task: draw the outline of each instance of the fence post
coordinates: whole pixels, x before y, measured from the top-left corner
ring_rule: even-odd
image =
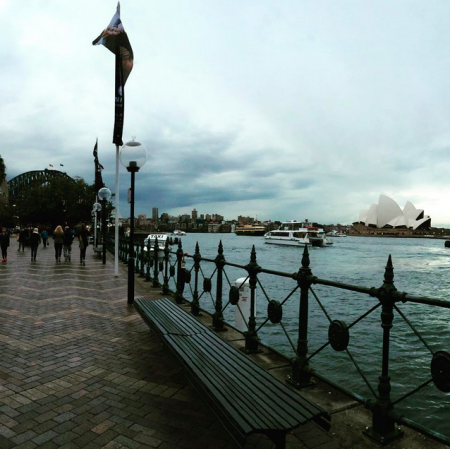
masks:
[[[309,267],[310,263],[308,247],[305,243],[305,247],[302,258],[302,266],[299,270],[296,276],[300,291],[299,322],[297,346],[297,355],[291,360],[292,370],[292,374],[287,376],[287,381],[297,388],[301,388],[309,386],[313,384],[311,380],[311,369],[307,360],[308,348],[308,329],[309,289],[312,282],[312,273]]]
[[[198,290],[198,275],[200,268],[201,255],[200,253],[198,241],[197,240],[195,251],[193,258],[194,262],[195,280],[194,290],[193,295],[193,300],[191,304],[191,313],[195,316],[200,316],[200,310]]]
[[[139,245],[138,243],[135,243],[133,244],[135,251],[134,250],[135,255],[135,273],[139,273]]]
[[[215,308],[215,312],[213,315],[213,327],[215,331],[223,331],[227,329],[224,326],[224,320],[222,311],[223,303],[222,299],[223,279],[223,269],[225,265],[225,259],[223,255],[223,249],[222,242],[220,239],[218,250],[218,254],[215,260],[215,262],[217,269],[216,297]]]
[[[170,248],[169,247],[169,239],[166,239],[164,251],[164,261],[165,265],[164,272],[164,281],[163,285],[162,294],[166,295],[170,294],[169,285],[168,269],[169,261]]]
[[[175,300],[177,304],[182,304],[183,302],[184,279],[184,270],[182,270],[182,263],[183,253],[181,239],[179,239],[177,253],[176,251],[177,259],[177,290],[175,296]]]
[[[394,294],[397,290],[394,284],[394,270],[392,262],[391,255],[389,255],[388,261],[385,269],[384,282],[377,295],[382,305],[381,320],[381,326],[383,329],[382,372],[379,378],[378,390],[379,394],[377,399],[374,404],[369,402],[368,406],[372,411],[372,427],[368,428],[364,431],[366,435],[380,444],[385,445],[395,439],[403,437],[404,432],[395,426],[395,419],[393,411],[393,406],[390,397],[391,386],[389,372],[390,329],[391,329],[394,316],[393,309],[395,302]]]
[[[244,332],[245,338],[245,352],[250,354],[251,353],[257,353],[259,341],[256,329],[255,306],[255,292],[257,284],[257,276],[261,267],[257,263],[255,246],[253,245],[251,253],[250,262],[247,266],[247,271],[249,275],[249,284],[251,293],[250,302],[250,314],[248,324],[248,331]]]
[[[150,250],[151,246],[150,245],[150,238],[148,238],[147,243],[146,250],[147,248],[146,255],[146,277],[145,281],[148,282],[151,280],[150,271],[150,259],[151,261]]]
[[[144,243],[142,240],[140,248],[141,259],[140,262],[140,266],[139,277],[144,277],[145,274],[144,269],[144,259],[145,261],[144,252]]]
[[[159,245],[157,237],[155,235],[154,250],[154,255],[153,253],[154,261],[154,274],[152,287],[156,288],[157,287],[159,286],[158,277],[158,259]]]
[[[125,238],[123,244],[124,242],[124,249],[125,251],[124,256],[123,263],[126,264],[128,263],[129,251],[129,240]]]

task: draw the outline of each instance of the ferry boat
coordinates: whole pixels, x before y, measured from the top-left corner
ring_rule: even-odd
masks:
[[[166,243],[168,239],[168,234],[158,233],[156,234],[149,234],[144,240],[144,251],[148,251],[148,246],[150,246],[150,255],[154,254],[155,240],[156,242],[156,238],[158,242],[158,257],[161,258],[165,256],[164,251]]]
[[[329,246],[333,244],[332,240],[328,238],[322,228],[314,227],[309,224],[295,221],[282,222],[278,230],[270,231],[264,235],[265,243],[289,246],[309,246],[322,247]]]
[[[329,237],[347,237],[347,234],[344,233],[340,230],[333,230],[325,234]]]
[[[236,235],[255,236],[264,236],[266,232],[266,227],[262,225],[244,225],[242,226],[237,226],[234,231]]]

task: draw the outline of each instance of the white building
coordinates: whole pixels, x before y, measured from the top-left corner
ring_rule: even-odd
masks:
[[[407,201],[403,210],[399,206],[394,200],[385,195],[380,194],[378,204],[372,204],[369,209],[362,210],[359,215],[359,223],[363,224],[367,227],[382,228],[393,228],[410,229],[415,230],[421,228],[429,228],[431,225],[431,219],[428,215],[424,215],[424,210],[415,208],[411,202]]]

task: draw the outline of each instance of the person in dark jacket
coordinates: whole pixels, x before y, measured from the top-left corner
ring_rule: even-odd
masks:
[[[26,229],[22,229],[19,234],[19,240],[18,238],[19,243],[19,247],[18,251],[20,251],[22,247],[22,252],[24,251],[26,241],[27,241],[28,232]]]
[[[7,232],[6,228],[2,228],[2,231],[0,235],[0,244],[2,255],[2,262],[7,262],[7,248],[9,247],[10,243],[10,238],[8,233]]]
[[[64,257],[66,262],[71,260],[71,252],[72,244],[74,237],[72,232],[69,227],[70,226],[66,226],[64,232],[64,242],[63,240]]]
[[[54,231],[53,233],[53,237],[55,250],[55,257],[56,263],[61,263],[61,257],[62,249],[64,241],[64,232],[61,226],[59,224]]]
[[[39,245],[41,241],[41,238],[39,233],[38,228],[34,228],[32,233],[31,234],[30,238],[31,254],[31,261],[36,261],[37,251]]]
[[[85,223],[82,223],[81,230],[78,237],[79,241],[80,255],[80,264],[86,265],[85,264],[85,260],[86,250],[88,246],[88,231],[86,227]]]

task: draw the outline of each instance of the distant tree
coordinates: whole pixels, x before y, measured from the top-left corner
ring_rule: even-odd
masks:
[[[6,179],[6,167],[3,159],[0,154],[0,183],[4,182]]]
[[[16,201],[15,207],[16,213],[20,218],[20,222],[24,225],[34,224],[47,225],[53,228],[57,225],[67,222],[72,225],[76,224],[83,221],[87,222],[91,221],[91,214],[92,206],[95,200],[95,193],[93,185],[89,185],[81,178],[78,177],[73,180],[69,178],[65,178],[55,179],[48,183],[43,185],[39,183],[26,189]]]

